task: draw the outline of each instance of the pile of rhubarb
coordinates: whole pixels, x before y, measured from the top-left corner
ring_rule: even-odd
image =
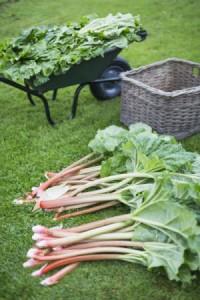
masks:
[[[55,269],[55,273],[42,281],[42,285],[51,285],[56,283],[63,277],[75,269],[81,262],[99,260],[121,260],[144,265],[149,269],[154,268],[163,268],[169,279],[184,282],[191,282],[200,267],[200,228],[199,224],[200,208],[200,155],[186,151],[173,137],[154,133],[150,127],[144,124],[139,123],[131,126],[128,130],[115,126],[111,126],[103,130],[99,130],[94,138],[89,144],[90,154],[57,173],[46,172],[47,180],[29,193],[24,198],[15,200],[15,204],[34,203],[34,210],[55,211],[55,220],[61,220],[78,215],[82,215],[117,205],[125,205],[130,210],[128,214],[114,217],[70,228],[57,227],[49,228],[39,225],[33,226],[33,238],[36,244],[26,253],[29,259],[24,263],[24,267],[34,267],[41,264],[40,269],[33,272],[32,276],[41,276]]]
[[[95,57],[102,56],[108,51],[114,48],[118,48],[122,49],[127,47],[130,43],[142,40],[138,33],[142,29],[139,15],[134,17],[131,13],[125,14],[118,13],[115,15],[110,14],[102,18],[97,16],[84,16],[77,22],[71,22],[61,25],[35,26],[22,31],[19,35],[12,39],[0,42],[0,75],[13,80],[23,82],[28,80],[30,85],[39,86],[48,81],[51,77],[66,73],[72,67],[84,61],[90,60]]]

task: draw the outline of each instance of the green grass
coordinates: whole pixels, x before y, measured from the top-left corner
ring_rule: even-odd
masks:
[[[23,300],[58,299],[83,300],[135,300],[149,299],[160,300],[198,299],[200,291],[198,283],[199,275],[190,287],[183,287],[179,284],[168,281],[163,271],[148,272],[143,267],[126,263],[114,262],[84,263],[74,273],[67,277],[58,285],[49,289],[40,287],[38,280],[30,276],[29,271],[23,269],[22,264],[25,259],[26,252],[31,245],[31,226],[38,223],[50,225],[54,224],[50,215],[41,213],[33,214],[30,207],[14,207],[11,201],[29,190],[31,186],[36,185],[43,179],[42,175],[45,170],[58,170],[87,153],[87,143],[94,135],[97,129],[113,124],[119,124],[119,99],[107,102],[97,102],[86,88],[83,92],[76,120],[66,121],[74,88],[60,91],[57,102],[50,104],[53,116],[59,123],[55,128],[51,128],[46,122],[41,104],[37,101],[38,105],[34,108],[29,105],[24,94],[1,84],[0,91],[0,229],[0,300]],[[141,15],[144,26],[149,32],[149,37],[144,43],[131,45],[122,55],[134,66],[138,66],[169,57],[175,56],[198,61],[200,45],[199,37],[200,17],[200,0],[142,0],[138,1],[128,0],[61,0],[57,1],[49,0],[26,0],[12,1],[0,0],[0,39],[13,36],[22,29],[32,25],[54,23],[63,23],[68,20],[78,20],[81,15],[96,13],[103,16],[111,12],[130,12]],[[122,207],[117,210],[111,210],[82,218],[66,221],[66,225],[85,222],[123,212]],[[196,135],[183,142],[187,149],[200,152],[200,135]]]

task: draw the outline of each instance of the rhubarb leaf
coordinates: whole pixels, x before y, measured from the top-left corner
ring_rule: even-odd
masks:
[[[128,131],[124,129],[117,126],[112,125],[103,130],[98,130],[96,135],[94,139],[90,141],[89,145],[88,145],[94,152],[98,153],[102,153],[113,152],[125,141],[128,134]]]

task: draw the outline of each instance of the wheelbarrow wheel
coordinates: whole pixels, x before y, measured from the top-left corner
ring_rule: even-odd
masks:
[[[101,101],[109,100],[120,95],[121,93],[121,86],[120,81],[113,81],[111,82],[94,83],[90,83],[90,88],[91,92],[96,99],[100,101]],[[119,74],[126,71],[130,70],[131,68],[127,61],[120,57],[116,57],[112,62],[104,71],[99,79],[105,79],[115,77],[119,77]]]

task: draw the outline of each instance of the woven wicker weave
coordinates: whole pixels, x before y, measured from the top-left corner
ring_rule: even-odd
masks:
[[[121,116],[121,120],[124,124],[129,125],[136,122],[144,122],[160,133],[170,134],[175,136],[178,140],[184,138],[194,133],[200,132],[200,64],[189,61],[173,58],[123,73],[122,74],[122,93]]]

